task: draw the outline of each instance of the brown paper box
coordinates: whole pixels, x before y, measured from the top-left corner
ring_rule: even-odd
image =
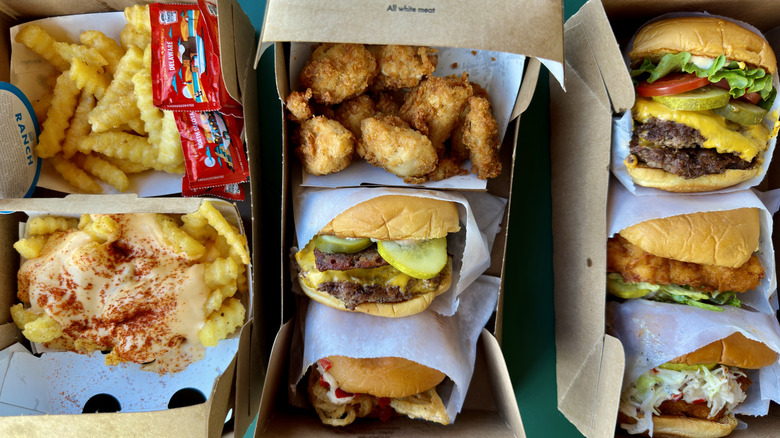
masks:
[[[505,51],[529,56],[527,68],[514,107],[513,118],[501,149],[502,175],[488,183],[487,192],[510,199],[515,150],[519,135],[519,116],[527,107],[534,92],[541,59],[562,62],[562,39],[560,33],[562,10],[560,2],[545,2],[531,6],[522,2],[506,1],[478,2],[432,0],[424,6],[434,9],[436,13],[388,13],[387,9],[394,4],[351,0],[335,2],[321,1],[271,1],[267,3],[256,64],[266,46],[274,45],[277,90],[283,102],[291,90],[288,82],[289,42],[358,42],[370,44],[398,44],[461,47],[473,49]],[[525,436],[511,384],[505,373],[506,366],[500,348],[503,292],[500,292],[496,317],[489,322],[478,346],[477,365],[463,410],[453,424],[443,428],[417,421],[394,420],[385,424],[372,422],[358,432],[366,434],[394,434],[446,433],[458,436]],[[295,304],[290,290],[293,279],[287,269],[287,250],[294,245],[291,206],[291,185],[300,169],[290,144],[291,128],[283,113],[283,181],[282,240],[283,256],[281,329],[274,343],[262,398],[256,436],[287,436],[291,434],[317,436],[334,433],[330,428],[323,428],[313,411],[298,411],[288,406],[286,395],[287,368]],[[491,254],[492,263],[486,274],[503,278],[509,204]]]
[[[679,11],[702,11],[727,16],[753,24],[765,33],[780,24],[780,9],[759,1],[744,2],[604,0],[590,0],[565,23],[565,93],[557,84],[551,83],[551,141],[553,212],[553,251],[554,257],[558,409],[587,437],[614,436],[623,372],[625,364],[623,348],[618,339],[605,333],[605,310],[607,217],[606,213],[611,141],[612,115],[631,109],[634,102],[633,86],[620,51],[622,46],[645,21],[663,13]],[[733,436],[777,436],[774,408],[767,417],[758,418],[744,417],[750,426],[747,430],[735,432]],[[777,166],[773,164],[762,189],[780,187],[774,182]]]
[[[155,412],[11,417],[0,417],[0,436],[35,436],[56,433],[60,436],[124,436],[128,435],[213,437],[222,435],[226,415],[232,408],[235,418],[235,432],[242,437],[257,411],[263,369],[259,360],[260,348],[251,348],[260,338],[249,320],[241,330],[239,350],[231,365],[215,383],[207,402],[188,407]],[[259,136],[257,125],[256,78],[250,61],[255,49],[255,35],[252,25],[235,0],[218,0],[218,7],[223,78],[229,93],[244,104],[246,140],[249,151],[250,169],[260,169],[252,152]],[[48,0],[1,0],[0,5],[0,55],[5,61],[0,68],[0,80],[9,81],[10,42],[8,28],[29,20],[52,16],[117,11],[140,2],[129,0],[64,2]],[[195,211],[201,199],[139,199],[118,197],[69,198],[69,204],[55,199],[0,199],[4,211],[62,211],[70,208],[77,213],[100,210],[153,211]],[[0,275],[0,282],[7,292],[0,299],[0,347],[4,348],[20,339],[20,334],[11,321],[8,307],[13,303],[16,286],[15,273],[18,268],[18,258],[12,250],[3,252],[2,265],[8,267]],[[18,222],[23,219],[23,214],[0,215],[0,241],[7,249],[18,239]],[[253,231],[251,247],[259,248],[259,233]],[[258,293],[258,270],[250,280]],[[252,192],[259,193],[254,186],[260,177],[252,177]],[[183,0],[176,3],[195,3],[191,0]],[[255,366],[249,365],[253,358]]]

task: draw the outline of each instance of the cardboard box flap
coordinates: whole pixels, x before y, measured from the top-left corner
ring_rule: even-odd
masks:
[[[242,97],[241,86],[246,87],[244,82],[250,75],[254,75],[252,61],[256,42],[254,29],[249,18],[235,0],[217,0],[218,14],[221,18],[219,23],[220,29],[219,36],[220,56],[222,60],[222,75],[227,92],[236,100],[241,101]],[[254,95],[245,94],[252,99],[256,99]],[[224,62],[231,59],[233,62]]]
[[[565,23],[565,41],[566,63],[582,77],[586,84],[597,97],[602,105],[609,108],[610,103],[615,112],[623,112],[633,106],[635,94],[633,84],[627,72],[621,53],[620,48],[614,38],[606,14],[599,0],[591,0]],[[593,62],[598,65],[594,69]],[[608,94],[603,93],[605,87]]]
[[[561,2],[536,2],[532,4],[507,0],[495,0],[488,2],[433,0],[423,5],[409,6],[405,4],[367,2],[363,0],[345,0],[334,2],[325,0],[293,1],[272,0],[267,2],[260,42],[348,42],[359,41],[370,44],[380,44],[392,41],[397,44],[457,47],[513,53],[539,58],[561,83],[563,70],[562,6]],[[457,32],[453,31],[452,23],[458,23]]]
[[[499,413],[506,421],[517,438],[525,438],[525,434],[523,425],[517,402],[510,379],[509,373],[504,360],[500,345],[496,339],[488,330],[483,328],[481,336],[482,346],[484,349],[487,359],[487,363],[489,367],[494,396],[498,401],[497,406]]]
[[[135,194],[109,195],[94,195],[72,194],[62,198],[10,198],[0,199],[0,211],[57,211],[63,213],[79,214],[84,213],[112,213],[135,212],[177,213],[190,212],[196,211],[202,202],[202,198],[140,198]]]

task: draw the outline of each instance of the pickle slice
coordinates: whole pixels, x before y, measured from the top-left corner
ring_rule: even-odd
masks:
[[[372,242],[369,238],[341,238],[329,235],[317,236],[315,243],[316,248],[325,253],[354,253],[362,250],[370,246]]]
[[[762,122],[764,117],[768,111],[756,105],[746,102],[738,100],[731,100],[729,103],[722,107],[713,109],[714,112],[730,121],[744,125],[756,125]]]
[[[697,111],[702,111],[721,107],[728,104],[730,97],[727,90],[712,86],[705,86],[700,88],[682,93],[660,96],[652,96],[653,99],[674,110]]]
[[[377,241],[377,248],[379,253],[389,264],[405,274],[418,279],[429,279],[434,277],[447,265],[446,237],[442,237],[413,243],[402,243],[391,241]]]

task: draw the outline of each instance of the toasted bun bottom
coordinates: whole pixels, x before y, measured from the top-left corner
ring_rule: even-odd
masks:
[[[719,421],[715,421],[682,416],[660,415],[658,416],[653,416],[653,438],[714,438],[727,436],[737,427],[737,420],[731,415],[725,416]],[[618,424],[635,424],[636,420],[627,416],[620,411],[618,414]]]
[[[715,363],[747,369],[758,369],[772,364],[776,362],[778,354],[764,344],[747,338],[739,332],[736,332],[726,338],[716,341],[687,354],[674,359],[670,363],[683,363],[691,365]]]
[[[346,210],[331,220],[318,234],[333,235],[344,238],[362,238],[367,237],[380,240],[429,239],[443,237],[449,233],[459,231],[459,218],[457,206],[454,202],[422,197],[397,195],[385,195],[365,201]]]
[[[759,175],[761,171],[761,166],[756,166],[747,170],[730,169],[718,174],[710,174],[691,179],[687,179],[660,169],[638,166],[630,163],[625,161],[627,171],[637,185],[654,188],[670,192],[689,193],[702,192],[716,190],[735,185]]]
[[[703,212],[679,215],[645,221],[626,228],[619,232],[620,236],[647,252],[656,256],[697,264],[733,268],[738,268],[744,265],[759,247],[760,227],[760,211],[756,208],[742,208],[730,210]]]
[[[342,389],[349,392],[369,394],[378,397],[400,398],[420,393],[436,386],[444,380],[445,374],[440,371],[406,359],[398,357],[364,358],[354,358],[343,356],[331,356],[327,358],[333,365],[329,371],[339,384]]]
[[[724,54],[727,60],[743,61],[751,65],[763,68],[770,74],[774,74],[777,69],[776,57],[769,43],[761,36],[728,20],[712,17],[679,17],[656,21],[645,26],[636,33],[629,56],[632,62],[640,62],[646,57],[656,61],[665,54],[686,51],[693,55],[714,58]]]
[[[452,265],[450,257],[447,264],[441,274],[441,280],[438,288],[431,292],[415,295],[410,299],[406,301],[395,303],[364,303],[356,306],[354,311],[384,317],[401,317],[413,315],[422,312],[428,307],[435,297],[444,293],[450,288],[452,281]],[[305,294],[314,300],[322,304],[344,311],[351,311],[343,301],[325,292],[307,286],[303,280],[299,277],[299,283]]]

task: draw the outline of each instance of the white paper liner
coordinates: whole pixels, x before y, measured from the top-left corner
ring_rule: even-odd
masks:
[[[761,194],[761,198],[752,190],[719,193],[706,196],[679,194],[673,196],[657,195],[639,196],[631,194],[623,185],[611,180],[608,200],[608,236],[612,237],[621,230],[635,224],[649,220],[697,212],[722,211],[748,207],[761,209],[759,247],[756,253],[765,271],[765,276],[757,288],[737,295],[743,304],[761,312],[774,314],[778,307],[776,292],[777,284],[775,268],[775,256],[772,239],[772,216],[777,210],[780,194],[780,190],[775,190]],[[762,197],[771,207],[771,211],[762,201]]]
[[[737,332],[741,333],[746,337],[763,343],[776,352],[780,352],[780,326],[775,316],[745,310],[727,306],[723,312],[714,312],[694,307],[643,300],[628,300],[623,303],[611,302],[607,304],[607,323],[610,332],[620,339],[625,352],[626,366],[623,387],[627,387],[642,374],[652,368]],[[768,399],[780,403],[780,388],[777,377],[780,370],[780,361],[759,370],[759,380],[752,376],[753,384],[748,390],[748,399],[736,408],[735,413],[753,415],[767,415]]]
[[[305,396],[305,386],[298,384],[312,364],[324,356],[339,355],[361,358],[391,357],[401,357],[441,371],[449,377],[436,388],[445,405],[450,419],[453,422],[463,405],[474,368],[477,341],[484,326],[496,308],[500,281],[498,277],[482,276],[473,282],[462,299],[462,306],[454,316],[446,317],[428,310],[418,314],[402,318],[385,318],[359,313],[343,312],[310,300],[303,327],[304,339],[302,362],[292,363],[290,367],[301,366],[297,370],[293,368],[291,372],[291,400],[300,406]],[[299,352],[290,356],[301,357]]]
[[[630,110],[613,118],[612,147],[611,171],[627,189],[638,196],[655,195],[674,195],[673,193],[653,188],[636,185],[628,173],[623,160],[629,155],[629,143],[632,137],[633,121]],[[698,195],[710,193],[723,193],[742,190],[758,185],[763,179],[768,169],[778,139],[774,135],[768,142],[767,149],[762,155],[761,172],[756,176],[733,186],[713,191],[706,192],[690,193],[690,195]],[[671,13],[654,18],[638,28],[658,20],[683,16],[711,16],[731,21],[756,33],[763,36],[758,29],[746,23],[726,17],[704,13],[686,12],[688,13]],[[780,99],[776,98],[770,110],[764,118],[764,123],[771,132],[780,112]],[[623,54],[626,65],[630,66],[628,55],[633,44],[633,36],[624,49]],[[780,91],[780,80],[777,74],[773,78],[773,86]]]
[[[454,74],[459,75],[464,71],[469,74],[469,80],[482,86],[489,93],[493,113],[499,128],[499,142],[503,141],[521,84],[526,57],[522,55],[500,52],[444,47],[435,47],[438,51],[438,65],[433,75],[442,77]],[[312,187],[355,187],[364,184],[371,184],[387,186],[407,186],[402,179],[380,168],[374,167],[361,159],[356,159],[347,169],[330,175],[320,176],[310,175],[301,168],[302,176],[302,185]],[[309,59],[316,43],[291,43],[289,81],[292,90],[301,90],[298,78],[303,67]],[[470,166],[466,166],[469,171],[468,175],[452,177],[441,181],[426,182],[420,187],[473,190],[482,190],[486,188],[487,181],[478,179],[475,174],[470,174]]]
[[[442,192],[419,189],[389,188],[349,188],[341,189],[299,188],[295,186],[293,192],[293,206],[298,246],[303,247],[328,223],[336,216],[348,208],[372,198],[384,195],[400,195],[431,198],[451,201],[458,204],[461,231],[448,235],[448,252],[453,255],[453,272],[452,287],[446,292],[435,298],[429,307],[439,313],[446,316],[454,314],[458,307],[459,297],[474,280],[485,271],[490,264],[490,250],[486,236],[492,233],[494,239],[507,201],[486,193],[470,195],[476,199],[480,199],[484,208],[479,211],[474,210],[464,196],[455,192]],[[480,221],[474,216],[479,215]]]
[[[56,40],[74,43],[78,43],[80,34],[87,30],[98,30],[119,42],[119,35],[126,23],[123,12],[106,12],[108,13],[88,14],[55,17],[32,21],[10,29],[11,56],[10,67],[10,82],[15,85],[33,102],[39,99],[47,92],[46,79],[55,69],[47,62],[23,45],[15,41],[15,37],[21,27],[31,24],[36,24],[51,34]],[[133,192],[145,197],[181,193],[183,176],[159,171],[151,170],[135,174],[128,174],[130,185],[126,192]],[[67,193],[76,193],[75,189],[60,176],[47,161],[44,160],[37,186]],[[99,179],[95,178],[105,194],[113,194],[120,193],[117,189]]]

